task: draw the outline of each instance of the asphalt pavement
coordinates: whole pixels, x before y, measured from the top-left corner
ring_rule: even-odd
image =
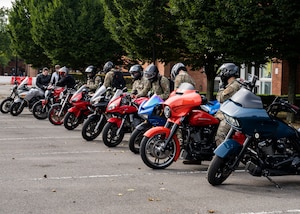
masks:
[[[299,176],[285,176],[272,178],[283,188],[279,189],[265,178],[251,176],[242,170],[236,172],[225,181],[223,185],[216,187],[211,186],[206,179],[206,172],[209,162],[205,162],[201,165],[184,165],[180,159],[165,170],[154,170],[147,167],[142,161],[139,155],[133,154],[128,148],[128,133],[122,143],[114,148],[108,148],[103,143],[101,135],[92,142],[85,141],[81,135],[81,125],[74,130],[70,131],[61,126],[54,126],[47,120],[37,120],[27,109],[20,115],[16,117],[6,114],[0,114],[0,213],[61,214],[69,213],[80,214],[86,213],[97,214],[130,213],[135,214],[172,213],[204,214],[208,213],[225,214],[276,214],[281,213],[300,214],[300,181]],[[9,85],[0,85],[0,101],[9,94]]]

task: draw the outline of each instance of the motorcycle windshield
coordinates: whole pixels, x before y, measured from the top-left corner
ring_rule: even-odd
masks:
[[[29,78],[28,76],[24,79],[23,80],[20,84],[17,89],[21,89],[26,85],[28,84]]]
[[[94,102],[106,92],[106,88],[103,84],[101,87],[97,89],[94,95],[92,96],[90,101],[93,102]]]
[[[80,97],[79,100],[81,97],[82,92],[85,90],[87,90],[87,87],[84,85],[82,86],[75,92],[71,98],[71,100],[72,100],[77,97]]]
[[[155,94],[148,100],[143,102],[139,107],[138,113],[141,114],[149,114],[147,113],[151,114],[153,110],[153,109],[155,106],[164,102],[164,100],[159,97],[159,96]]]
[[[112,101],[121,96],[123,92],[123,90],[119,89],[117,89],[114,95],[111,99],[111,101]]]

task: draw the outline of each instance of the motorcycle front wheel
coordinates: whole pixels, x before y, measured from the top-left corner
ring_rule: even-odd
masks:
[[[131,151],[136,154],[138,154],[140,149],[140,144],[144,136],[142,135],[148,130],[144,129],[142,130],[134,129],[134,130],[131,135],[129,139],[129,147],[130,151]]]
[[[227,161],[223,158],[219,157],[220,156],[215,155],[210,163],[208,170],[207,178],[209,183],[214,186],[222,184],[230,175],[232,173],[232,169],[229,166],[229,165],[231,161]]]
[[[1,102],[0,106],[0,110],[2,113],[7,114],[10,110],[10,108],[14,100],[12,99],[14,98],[10,98],[10,97],[5,99]]]
[[[176,144],[174,139],[172,138],[168,144],[166,145],[165,139],[167,138],[166,134],[162,133],[164,134],[159,133],[161,134],[156,134],[150,137],[143,137],[142,141],[140,145],[140,154],[143,161],[147,166],[153,169],[164,169],[171,165],[174,161],[175,156],[177,149]]]
[[[64,122],[64,127],[69,130],[72,130],[76,128],[80,123],[80,118],[77,118],[73,112],[67,112],[64,119],[63,124]]]
[[[50,122],[54,125],[62,125],[63,123],[64,117],[67,112],[67,108],[66,108],[62,109],[62,107],[62,105],[52,105],[48,113],[48,118]],[[62,110],[61,114],[59,114],[61,110],[61,108]]]
[[[49,110],[49,106],[47,105],[44,107],[43,108],[42,101],[39,101],[35,103],[32,109],[32,112],[35,118],[40,120],[45,119],[47,118]]]
[[[16,103],[14,102],[11,106],[10,111],[11,115],[16,116],[17,116],[22,113],[23,109],[24,109],[24,105],[22,105],[22,102],[18,102]]]
[[[89,118],[84,122],[82,129],[82,136],[85,140],[90,141],[91,141],[98,137],[102,130],[106,122],[106,119],[104,115],[102,118]],[[101,123],[98,125],[99,121]],[[101,121],[99,120],[101,119]]]
[[[102,138],[105,145],[109,147],[115,147],[121,143],[124,137],[124,131],[121,129],[118,135],[117,132],[118,128],[117,124],[113,123],[107,122],[104,127],[103,129]]]

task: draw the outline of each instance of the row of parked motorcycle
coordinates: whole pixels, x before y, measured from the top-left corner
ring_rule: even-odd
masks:
[[[52,86],[48,87],[43,98],[35,97],[26,106],[24,98],[30,89],[27,85],[26,77],[19,86],[16,82],[10,96],[1,102],[0,106],[2,114],[10,112],[13,116],[17,116],[23,111],[24,107],[28,107],[36,119],[47,119],[54,125],[63,125],[67,130],[72,130],[82,124],[82,137],[88,141],[95,140],[102,132],[102,140],[107,147],[115,147],[121,143],[125,134],[130,132],[129,149],[136,154],[140,154],[142,160],[149,167],[155,169],[162,169],[166,168],[179,159],[184,159],[202,161],[211,161],[208,170],[208,180],[210,184],[217,185],[222,184],[240,164],[244,165],[247,172],[254,176],[264,176],[273,182],[270,176],[287,175],[298,175],[300,171],[300,132],[286,123],[277,116],[279,112],[299,113],[299,107],[290,104],[284,99],[277,97],[270,106],[264,108],[261,98],[254,93],[257,77],[253,76],[253,80],[241,82],[243,86],[233,97],[221,105],[217,100],[207,101],[190,83],[184,83],[176,90],[171,93],[168,99],[164,101],[155,94],[150,97],[133,98],[126,88],[113,90],[100,84],[95,93],[91,96],[88,89],[85,85],[78,87],[78,90]],[[231,128],[224,142],[217,147],[215,137],[220,122],[214,115],[220,109],[223,113],[226,121]]]

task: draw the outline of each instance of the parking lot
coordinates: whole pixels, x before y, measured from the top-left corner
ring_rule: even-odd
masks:
[[[223,185],[216,187],[209,185],[206,179],[206,172],[209,162],[205,162],[201,165],[183,165],[181,159],[164,170],[153,170],[144,165],[139,155],[132,154],[128,148],[128,134],[119,146],[112,148],[105,147],[100,136],[92,142],[85,141],[81,135],[81,125],[74,130],[69,131],[62,126],[54,126],[47,120],[38,120],[26,109],[21,115],[14,117],[9,114],[0,114],[0,191],[0,213],[93,213],[183,213],[200,214],[204,213],[231,214],[249,214],[300,213],[300,181],[299,176],[285,176],[272,178],[283,188],[279,189],[265,178],[252,176],[242,170],[235,172]],[[0,85],[0,102],[9,92],[9,86]]]

